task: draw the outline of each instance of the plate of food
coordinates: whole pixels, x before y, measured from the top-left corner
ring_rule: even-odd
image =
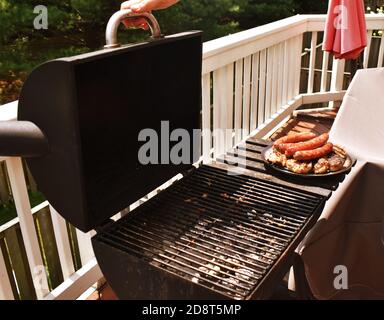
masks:
[[[274,169],[286,174],[305,177],[324,177],[337,175],[347,171],[353,166],[354,161],[344,148],[330,142],[328,133],[317,135],[313,133],[294,133],[283,137],[275,141],[273,145],[269,146],[263,150],[262,155],[265,164]]]

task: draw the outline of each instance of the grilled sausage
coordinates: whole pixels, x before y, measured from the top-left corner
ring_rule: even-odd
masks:
[[[303,142],[296,143],[289,147],[285,152],[286,156],[290,157],[294,155],[296,152],[301,151],[312,150],[324,146],[327,142],[329,138],[329,133],[325,133],[313,139]]]
[[[279,151],[283,153],[294,143],[311,140],[312,139],[316,137],[316,134],[312,133],[305,132],[301,133],[298,133],[290,134],[281,138],[277,139],[274,144],[275,148],[279,150]]]
[[[299,151],[295,152],[294,157],[295,160],[299,160],[301,161],[317,159],[325,156],[332,152],[333,148],[333,144],[332,143],[328,143],[322,146],[322,147],[311,150]]]

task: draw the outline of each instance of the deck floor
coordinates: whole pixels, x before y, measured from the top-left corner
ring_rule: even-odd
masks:
[[[292,132],[313,132],[317,134],[321,134],[330,131],[332,125],[337,112],[335,111],[323,111],[319,112],[315,112],[308,114],[302,114],[292,118],[284,125],[280,128],[271,136],[271,140],[275,140]],[[117,300],[117,298],[113,291],[107,283],[99,291],[95,291],[87,300]],[[293,293],[288,291],[287,286],[287,278],[281,284],[277,286],[276,291],[272,298],[276,300],[290,300],[295,298]]]

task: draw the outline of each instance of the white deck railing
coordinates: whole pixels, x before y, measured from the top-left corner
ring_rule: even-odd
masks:
[[[202,86],[203,90],[202,117],[203,135],[203,155],[206,160],[221,154],[251,134],[261,137],[267,136],[276,126],[285,121],[296,108],[303,104],[339,100],[343,98],[344,61],[335,60],[328,54],[322,55],[321,62],[317,53],[322,50],[319,45],[325,22],[325,15],[299,15],[263,26],[204,43]],[[67,224],[53,208],[46,202],[35,208],[30,207],[22,162],[19,158],[0,159],[6,162],[7,170],[18,217],[0,227],[0,299],[30,298],[47,299],[76,299],[102,277],[93,253],[90,242],[90,235],[77,231],[72,236]],[[384,30],[384,15],[367,15],[368,36],[369,44],[364,54],[364,67],[373,66],[383,66],[384,48],[384,33],[380,40],[378,54],[371,55],[372,30]],[[16,119],[17,111],[17,102],[0,107],[0,120],[9,120]],[[309,50],[310,54],[308,69],[308,81],[305,85],[306,90],[300,92],[303,53]],[[54,241],[43,240],[49,236],[42,231],[42,226],[35,217],[44,214],[50,218],[49,227]],[[57,257],[56,270],[52,270],[54,263],[49,266],[47,247],[52,247]],[[316,66],[321,63],[320,92],[314,92]],[[47,269],[51,276],[52,271],[60,273],[60,280],[47,286],[46,273]],[[75,272],[74,255],[76,239],[82,267]],[[303,48],[303,40],[309,32],[311,38],[309,48]],[[225,136],[209,134],[222,129],[227,129]],[[377,59],[377,64],[368,59]]]

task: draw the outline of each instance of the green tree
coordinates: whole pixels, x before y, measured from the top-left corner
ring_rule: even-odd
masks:
[[[295,10],[294,0],[276,0],[272,1],[250,0],[245,0],[243,4],[241,10],[239,14],[239,21],[241,29],[247,29],[285,18],[294,14]]]
[[[300,14],[323,14],[327,12],[329,0],[319,0],[315,1],[301,0],[294,0],[295,9],[295,13]]]

